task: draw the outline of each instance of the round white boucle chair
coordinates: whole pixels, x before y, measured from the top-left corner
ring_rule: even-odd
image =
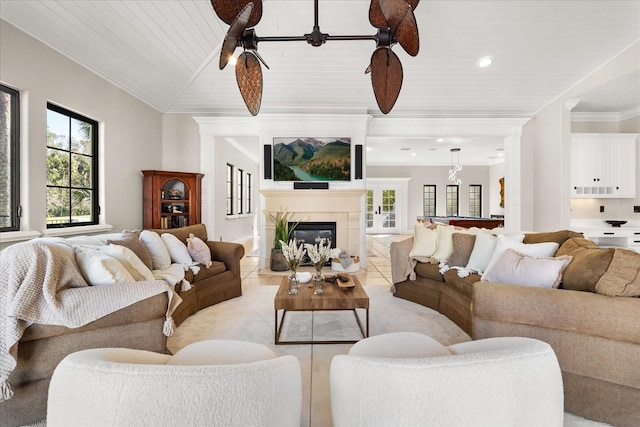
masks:
[[[47,426],[296,426],[300,426],[302,394],[300,365],[295,357],[288,355],[279,357],[269,348],[260,344],[238,341],[213,340],[192,343],[172,356],[139,350],[113,348],[93,349],[76,352],[63,359],[54,371],[49,390],[47,416]]]
[[[367,338],[356,343],[347,355],[338,355],[333,358],[330,369],[331,405],[334,426],[546,426],[562,426],[564,421],[563,387],[561,373],[554,351],[547,343],[535,339],[514,337],[491,338],[444,347],[432,338],[416,333],[392,333]]]

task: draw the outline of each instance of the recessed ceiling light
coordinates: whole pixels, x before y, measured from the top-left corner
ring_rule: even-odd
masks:
[[[494,59],[492,56],[485,56],[477,60],[477,66],[482,67],[480,68],[485,68],[489,66],[493,63]]]
[[[417,155],[414,151],[413,153],[412,151],[411,156],[417,156]]]

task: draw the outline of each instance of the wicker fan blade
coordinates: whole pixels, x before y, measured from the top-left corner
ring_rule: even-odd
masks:
[[[374,27],[379,28],[390,27],[385,16],[382,11],[380,4],[380,0],[371,0],[369,11],[369,18],[370,22]],[[405,0],[412,10],[415,10],[420,0]]]
[[[259,22],[262,16],[262,0],[211,0],[212,6],[217,16],[224,22],[229,25],[233,25],[231,24],[247,4],[253,3],[254,7],[250,17],[249,16],[247,27],[253,27]]]
[[[239,56],[236,66],[236,78],[239,89],[245,103],[250,113],[255,117],[260,111],[263,84],[262,72],[260,63],[256,56],[251,51],[245,51]]]
[[[224,69],[228,62],[236,47],[238,38],[242,35],[247,25],[248,20],[253,10],[253,3],[250,2],[245,6],[235,18],[225,37],[220,53],[219,68]]]
[[[379,47],[374,52],[371,58],[371,77],[374,94],[379,107],[384,114],[388,114],[393,107],[399,95],[402,86],[403,74],[402,66],[398,57],[389,47]]]
[[[371,0],[369,11],[369,20],[372,26],[376,28],[384,28],[389,27],[388,23],[383,14],[378,0]]]
[[[419,35],[417,25],[414,14],[411,10],[400,23],[395,31],[395,38],[407,53],[412,56],[416,56],[419,51]]]
[[[395,35],[396,39],[408,54],[412,56],[417,56],[419,49],[419,37],[417,25],[411,4],[404,0],[378,0],[382,13]]]

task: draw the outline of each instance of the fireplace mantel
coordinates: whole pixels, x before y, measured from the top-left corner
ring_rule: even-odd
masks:
[[[329,221],[336,222],[336,246],[347,251],[349,255],[360,256],[362,268],[366,268],[365,232],[364,207],[366,190],[362,189],[328,190],[260,190],[264,208],[261,236],[266,236],[261,242],[262,249],[261,253],[264,260],[263,266],[269,266],[269,258],[275,234],[274,225],[264,213],[269,212],[279,212],[286,211],[291,213],[290,220],[294,222],[301,221]]]

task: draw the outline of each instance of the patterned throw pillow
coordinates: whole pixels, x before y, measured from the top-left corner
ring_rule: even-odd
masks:
[[[187,248],[190,255],[193,260],[203,265],[208,268],[212,265],[211,257],[211,253],[209,248],[206,243],[192,233],[190,233],[187,242]]]

